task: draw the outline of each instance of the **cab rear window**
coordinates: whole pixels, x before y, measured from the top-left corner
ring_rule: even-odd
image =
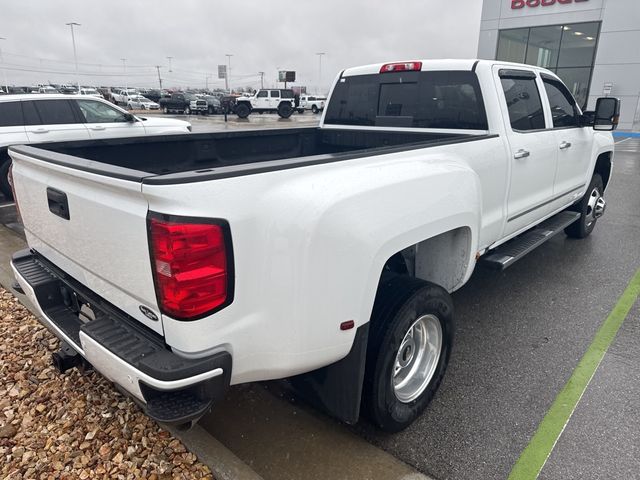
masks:
[[[488,130],[487,120],[477,76],[474,72],[460,71],[435,71],[431,72],[400,72],[344,77],[339,80],[332,94],[325,119],[325,124],[425,128]]]

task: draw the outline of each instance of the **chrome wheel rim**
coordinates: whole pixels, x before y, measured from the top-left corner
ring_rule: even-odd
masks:
[[[400,402],[407,403],[414,401],[423,393],[433,377],[440,357],[443,341],[442,328],[439,320],[435,315],[429,314],[420,317],[412,324],[406,333],[397,352],[392,371],[392,382],[395,395]]]
[[[590,194],[587,204],[587,208],[585,216],[585,223],[586,227],[590,227],[596,220],[604,214],[605,206],[606,205],[601,193],[598,187],[594,187]]]

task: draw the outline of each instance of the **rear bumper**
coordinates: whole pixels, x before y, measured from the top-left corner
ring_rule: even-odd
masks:
[[[228,387],[231,373],[231,355],[227,352],[221,352],[204,358],[188,359],[180,357],[168,349],[161,336],[141,325],[70,277],[35,252],[24,250],[14,254],[11,264],[15,276],[26,295],[35,306],[40,321],[59,338],[68,344],[90,363],[99,372],[137,400],[152,418],[166,423],[182,423],[196,419],[210,409],[213,404],[222,398]],[[78,307],[87,305],[96,319],[79,318]]]

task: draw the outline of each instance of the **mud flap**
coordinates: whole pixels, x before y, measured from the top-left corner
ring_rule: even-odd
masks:
[[[296,392],[309,403],[348,424],[353,424],[358,422],[365,369],[369,324],[368,322],[357,329],[352,348],[346,357],[339,361],[317,370],[290,378],[290,382]]]

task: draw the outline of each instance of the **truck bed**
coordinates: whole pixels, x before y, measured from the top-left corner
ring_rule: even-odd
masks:
[[[465,142],[485,138],[489,135],[430,132],[402,132],[387,130],[321,129],[317,127],[187,134],[49,143],[40,144],[36,147],[16,146],[12,150],[43,160],[78,169],[123,179],[153,184],[184,183],[251,174],[345,160],[431,146]]]

